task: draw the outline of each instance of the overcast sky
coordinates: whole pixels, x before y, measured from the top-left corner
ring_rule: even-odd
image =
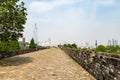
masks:
[[[26,41],[30,41],[30,39],[34,36],[35,26],[35,22],[37,26],[37,31],[36,31],[38,38],[39,43],[46,41],[50,38],[52,43],[52,44],[57,45],[55,44],[71,43],[75,43],[79,45],[79,46],[84,45],[85,45],[86,41],[91,47],[91,45],[94,46],[95,40],[98,40],[98,44],[107,44],[107,41],[113,38],[119,40],[120,42],[120,0],[24,0],[27,8],[27,13],[28,13],[26,25],[25,24],[24,36],[26,39]]]

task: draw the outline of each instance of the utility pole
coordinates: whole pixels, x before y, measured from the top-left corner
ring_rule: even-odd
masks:
[[[35,22],[34,32],[34,36],[35,44],[39,45],[38,44],[38,38],[37,33],[38,35],[37,26]]]

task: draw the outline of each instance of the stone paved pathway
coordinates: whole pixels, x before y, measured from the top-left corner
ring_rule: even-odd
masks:
[[[59,49],[55,48],[50,48],[52,49],[48,49],[31,53],[17,56],[4,59],[0,60],[0,80],[96,80],[86,71],[78,64],[66,54],[66,53]]]

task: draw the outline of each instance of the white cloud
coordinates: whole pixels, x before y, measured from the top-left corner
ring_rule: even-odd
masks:
[[[35,13],[39,13],[37,14],[47,12],[51,10],[53,10],[58,7],[60,7],[64,5],[70,5],[80,2],[87,2],[87,1],[92,5],[88,7],[92,8],[91,9],[91,12],[88,14],[90,14],[90,18],[94,20],[96,17],[96,15],[98,8],[99,7],[104,5],[105,6],[113,5],[115,2],[115,0],[93,0],[95,1],[87,0],[54,0],[49,2],[41,1],[34,1],[29,4],[28,9],[29,11],[33,13],[34,12]],[[85,8],[84,12],[86,10]]]
[[[34,12],[39,12],[37,13],[41,12],[45,12],[54,8],[54,5],[51,4],[47,2],[33,2],[29,5],[29,9]]]
[[[49,2],[35,1],[30,3],[29,7],[30,11],[36,12],[40,13],[50,11],[48,10],[52,10],[57,7],[64,5],[68,5],[75,4],[73,3],[84,1],[82,0],[55,0],[51,2]]]

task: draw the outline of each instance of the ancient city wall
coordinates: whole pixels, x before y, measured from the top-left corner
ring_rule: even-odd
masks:
[[[113,54],[103,53],[98,53],[86,51],[82,51],[67,49],[64,48],[63,50],[78,63],[91,74],[98,80],[120,80],[120,55]]]
[[[24,50],[12,51],[6,51],[0,52],[0,59],[1,59],[14,56],[24,54],[32,52],[42,50],[47,48],[37,48],[35,49],[30,49]]]

